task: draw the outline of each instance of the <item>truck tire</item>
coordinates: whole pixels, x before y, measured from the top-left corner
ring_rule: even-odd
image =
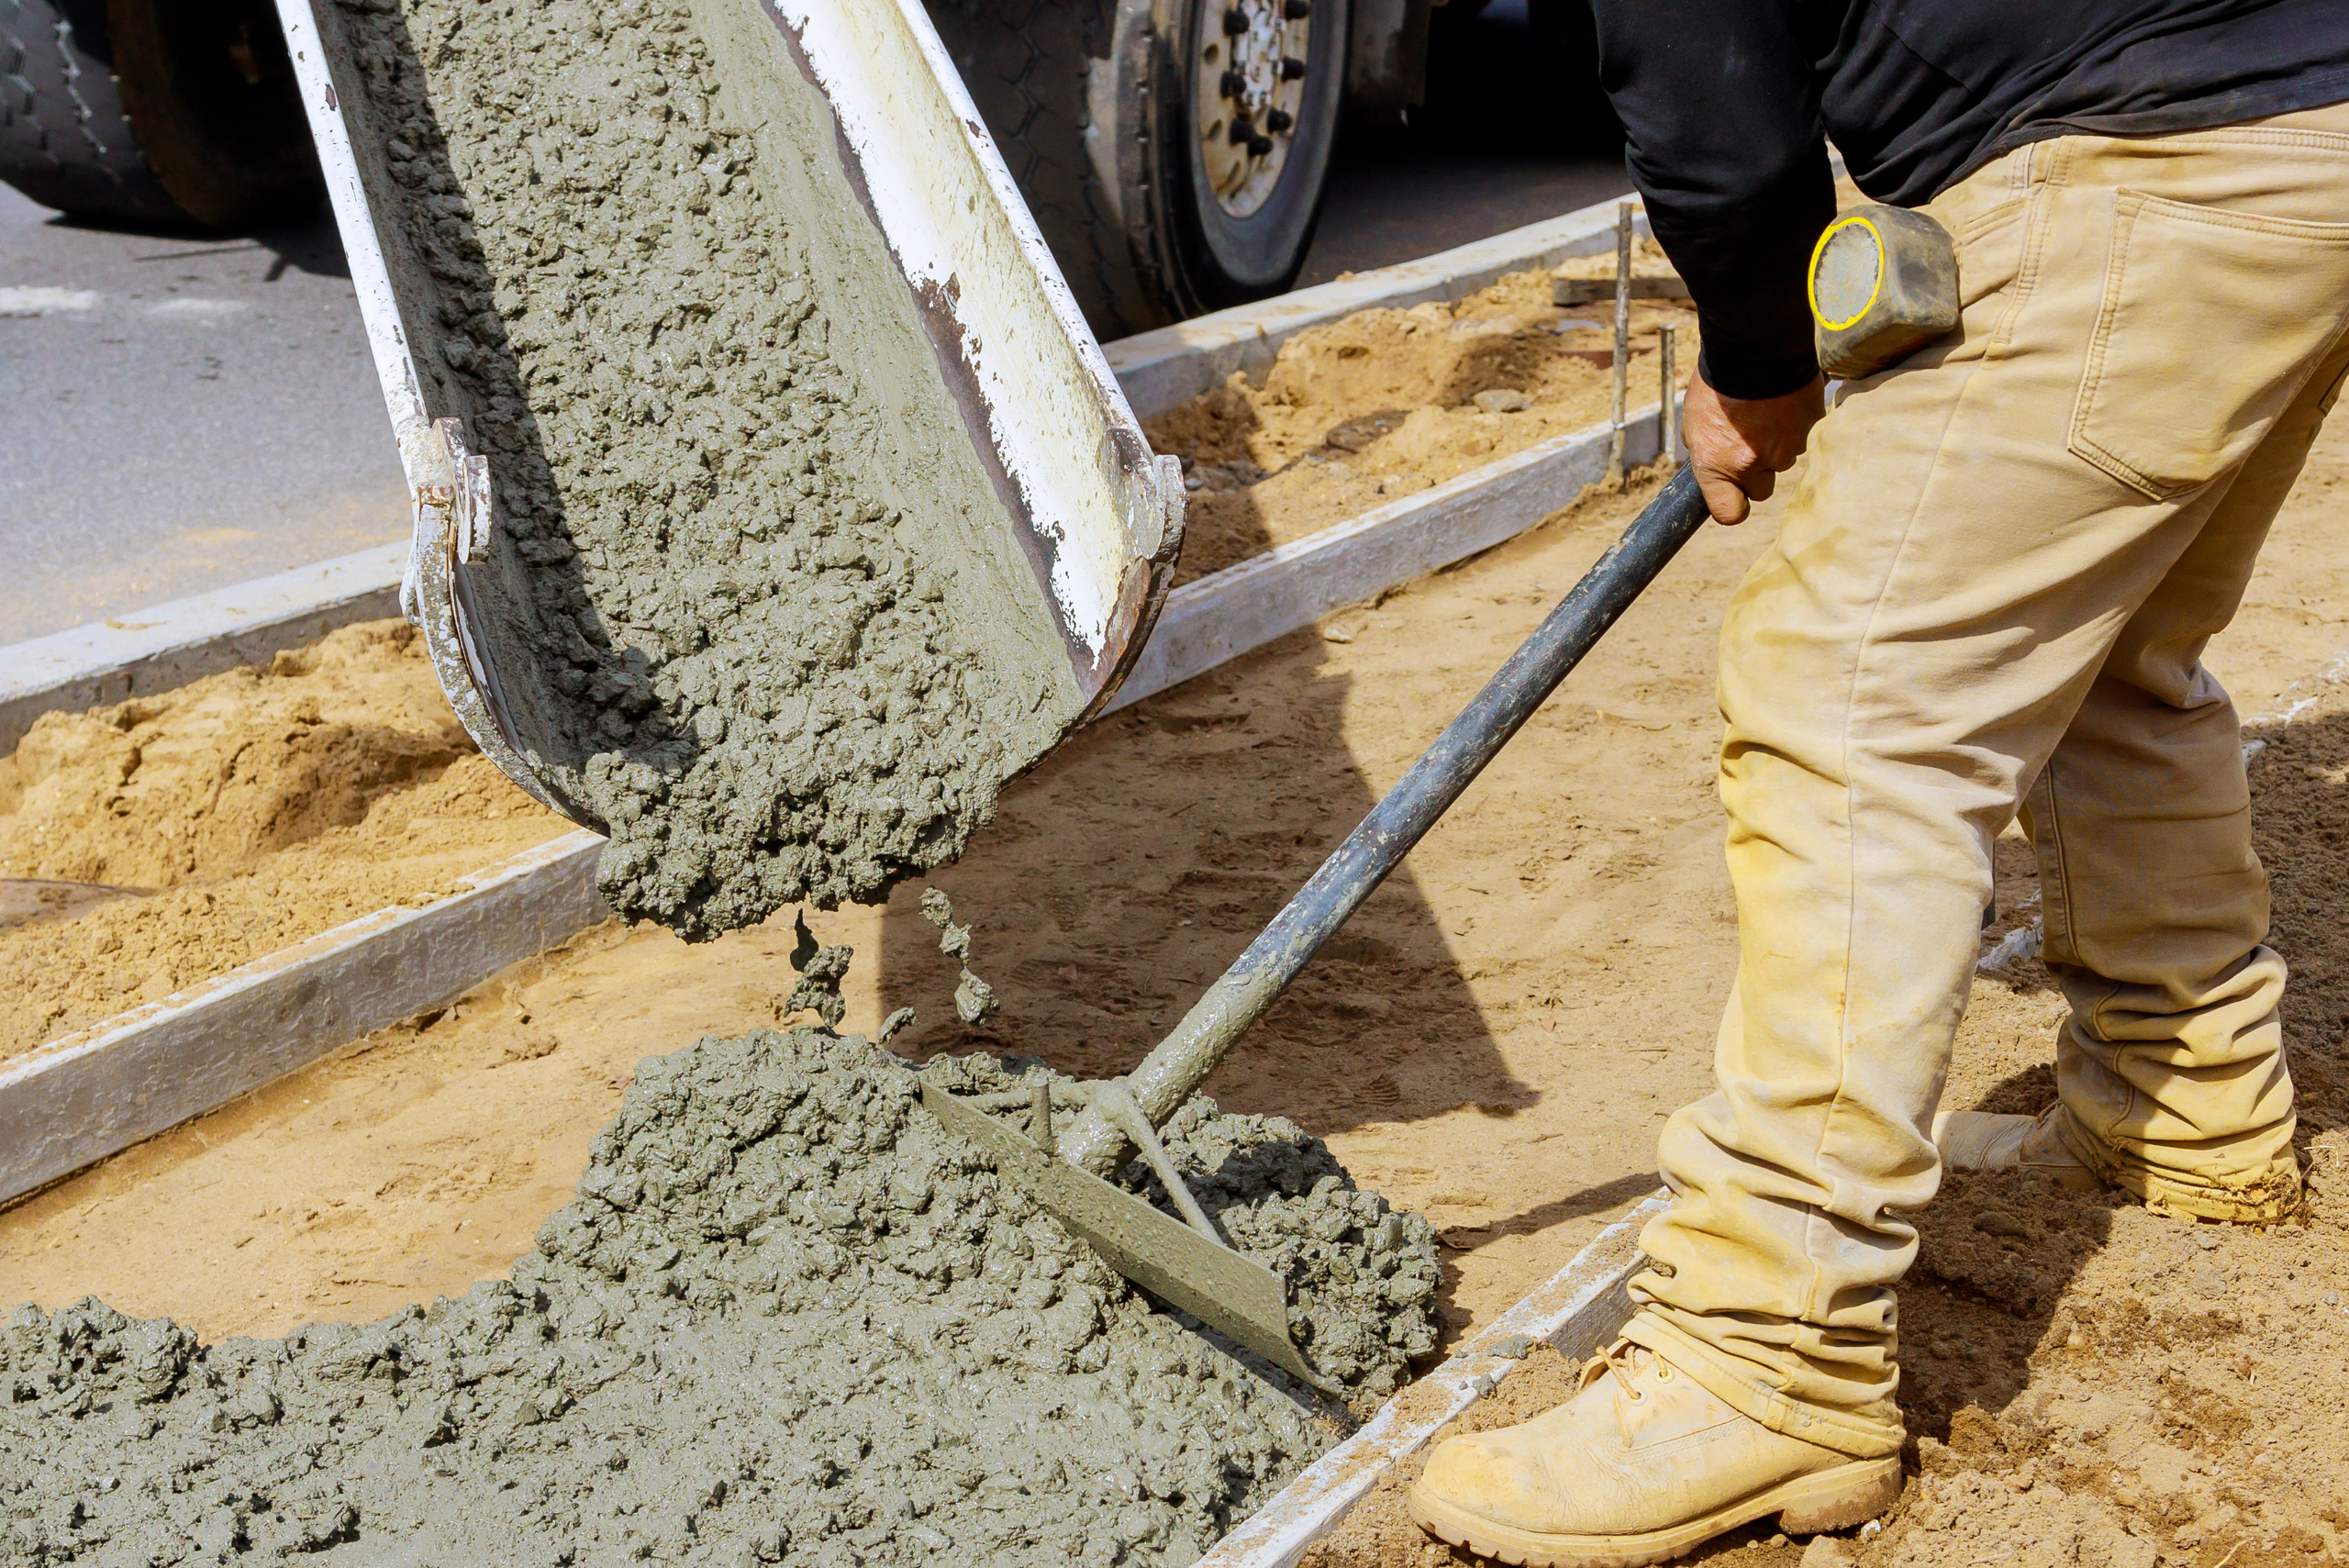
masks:
[[[185,215],[154,175],[131,129],[113,67],[104,0],[0,0],[0,177],[35,201],[81,218],[143,225],[185,222]]]
[[[247,228],[309,208],[323,195],[324,183],[273,0],[106,0],[125,105],[156,177],[193,220],[209,228]]]
[[[1293,284],[1318,221],[1344,83],[1349,0],[929,0],[930,12],[1091,326],[1105,340],[1285,290]]]
[[[267,0],[0,0],[0,176],[35,199],[83,219],[150,226],[242,228],[266,222],[315,203],[323,184],[273,6]]]

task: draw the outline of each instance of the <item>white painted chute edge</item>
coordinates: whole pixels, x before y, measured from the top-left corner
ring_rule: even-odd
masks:
[[[946,51],[917,0],[860,5],[835,0],[769,0],[792,29],[856,157],[874,215],[909,282],[953,294],[966,365],[981,393],[997,453],[1040,531],[1056,541],[1052,589],[1067,628],[1097,657],[1105,649],[1130,560],[1152,553],[1157,541],[1102,525],[1126,515],[1103,449],[1114,424],[1139,431],[1130,408]]]

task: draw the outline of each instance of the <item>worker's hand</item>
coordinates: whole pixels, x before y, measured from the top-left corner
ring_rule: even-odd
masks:
[[[1817,379],[1794,393],[1765,399],[1741,399],[1718,394],[1698,372],[1692,373],[1684,406],[1680,436],[1713,518],[1726,526],[1740,523],[1750,514],[1750,502],[1768,498],[1774,493],[1776,474],[1791,468],[1802,453],[1810,428],[1823,415],[1823,380]]]

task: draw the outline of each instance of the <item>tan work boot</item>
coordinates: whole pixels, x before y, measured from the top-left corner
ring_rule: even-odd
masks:
[[[1946,1165],[1963,1169],[2035,1169],[2052,1176],[2068,1191],[2093,1191],[2106,1184],[2099,1174],[2077,1157],[2064,1141],[2055,1125],[2063,1111],[2059,1105],[2036,1117],[1962,1110],[1938,1112],[1932,1125],[1932,1139]]]
[[[1566,1403],[1523,1425],[1447,1440],[1437,1447],[1408,1499],[1409,1515],[1424,1529],[1457,1547],[1527,1568],[1631,1568],[1675,1557],[1718,1534],[1775,1512],[1787,1531],[1807,1533],[1854,1526],[1885,1512],[1898,1497],[1902,1478],[1897,1455],[1864,1460],[1778,1433],[1734,1409],[1644,1348],[1621,1341],[1584,1367],[1582,1389]]]

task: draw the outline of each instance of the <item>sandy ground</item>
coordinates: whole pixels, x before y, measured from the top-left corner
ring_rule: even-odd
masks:
[[[369,912],[440,895],[459,878],[566,829],[478,756],[441,697],[413,628],[389,621],[343,628],[312,648],[164,694],[82,714],[45,714],[0,767],[0,893],[15,895],[0,919],[0,965],[9,1006],[0,1012],[0,1061]]]
[[[1259,383],[1241,374],[1148,425],[1154,448],[1183,459],[1189,491],[1180,583],[1449,480],[1552,437],[1605,424],[1611,411],[1613,306],[1553,306],[1546,272],[1514,273],[1461,301],[1367,310],[1291,339]],[[1693,310],[1664,301],[1634,303],[1625,400],[1634,411],[1659,400],[1658,328],[1676,328],[1675,371],[1683,380],[1698,350]],[[1614,275],[1613,252],[1566,264],[1578,273]],[[1633,271],[1668,271],[1660,250],[1644,240]]]
[[[1712,1034],[1734,955],[1712,783],[1711,662],[1721,601],[1774,523],[1769,506],[1745,528],[1706,530],[1208,1084],[1227,1106],[1290,1115],[1327,1138],[1358,1176],[1443,1229],[1454,1329],[1497,1313],[1653,1186],[1654,1128],[1707,1084]],[[1000,820],[936,879],[977,929],[972,963],[1006,1002],[986,1029],[964,1029],[949,1000],[957,975],[907,885],[889,906],[816,917],[823,938],[854,944],[847,1026],[869,1031],[899,1006],[918,1012],[901,1049],[1020,1048],[1088,1074],[1128,1066],[1206,985],[1629,517],[1649,480],[1467,562],[1357,607],[1084,731],[1005,795]],[[2339,1215],[2261,1234],[2193,1226],[1979,1178],[1936,1207],[1903,1314],[1920,1484],[1890,1528],[1862,1544],[1868,1562],[2244,1564],[2323,1561],[2342,1528],[2345,1269]],[[604,929],[502,976],[440,1017],[413,1020],[0,1214],[0,1273],[14,1296],[56,1306],[91,1290],[134,1313],[168,1312],[207,1334],[281,1331],[315,1317],[373,1316],[503,1270],[568,1190],[639,1056],[771,1020],[790,984],[788,929],[770,926],[690,949],[661,931]],[[2337,792],[2349,771],[2349,715],[2319,706],[2259,760],[2263,851],[2277,875],[2278,943],[2299,969],[2290,1022],[2310,1135],[2349,1124],[2337,1053],[2349,1003]],[[2349,558],[2337,517],[2349,438],[2335,428],[2280,520],[2243,616],[2210,660],[2250,714],[2349,640]],[[2054,1002],[2028,967],[1978,984],[1949,1101],[2020,1108],[2043,1103]],[[1792,1565],[1801,1547],[1747,1531],[1709,1555]],[[1416,1562],[1416,1542],[1349,1561]]]

